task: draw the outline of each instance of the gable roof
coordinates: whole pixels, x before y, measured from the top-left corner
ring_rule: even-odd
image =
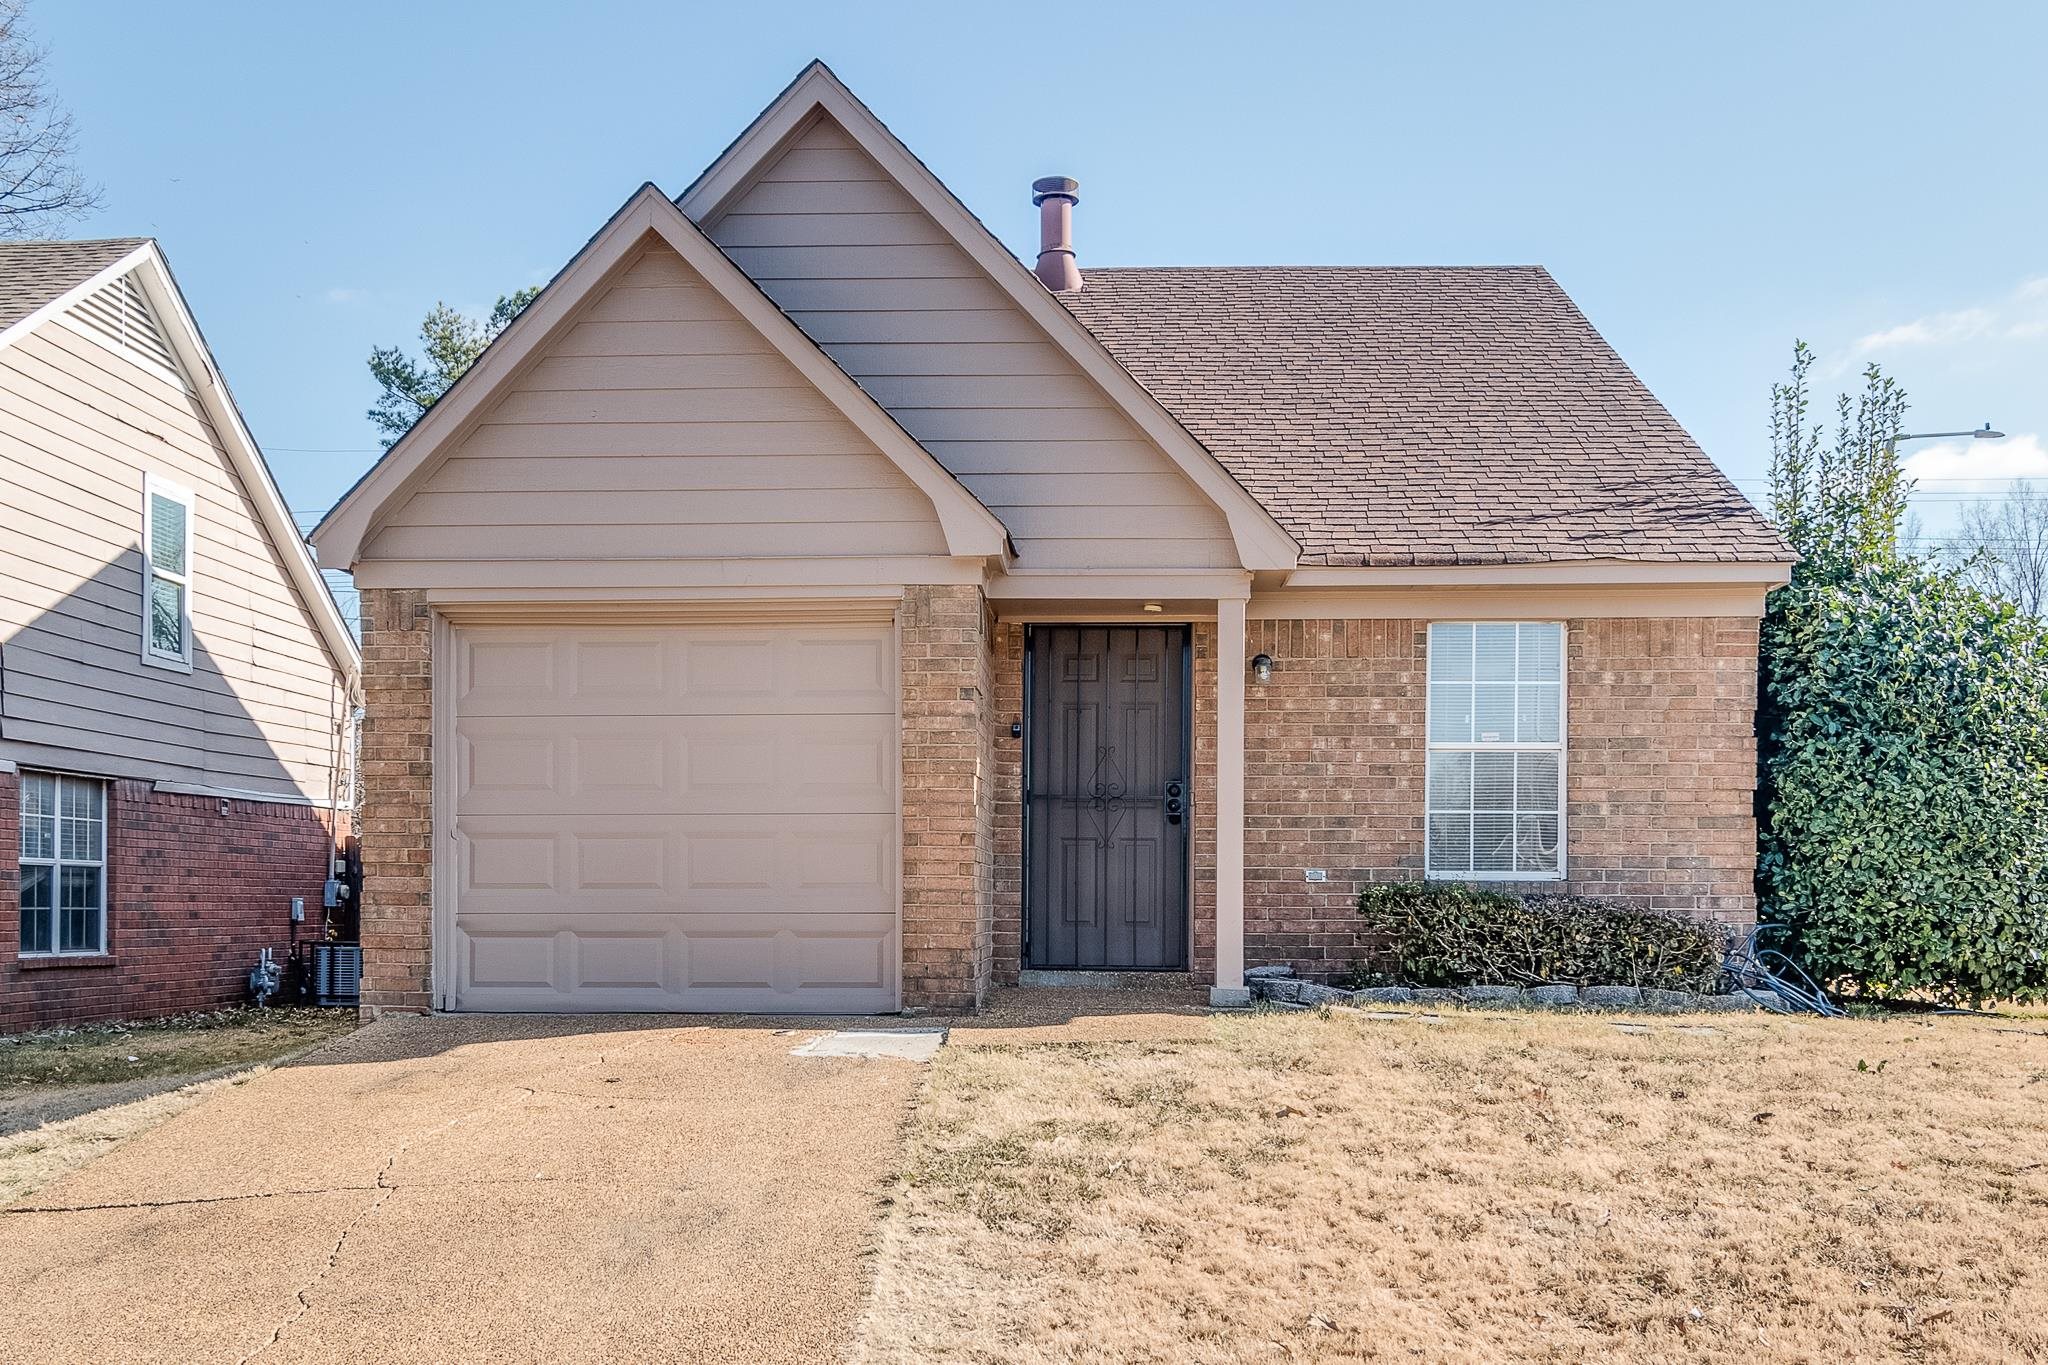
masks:
[[[150,238],[120,238],[94,241],[0,244],[0,299],[5,299],[0,347],[9,346],[111,282],[128,276],[138,285],[190,387],[218,437],[293,585],[352,694],[360,672],[360,650],[287,506],[264,457],[247,428],[157,243]]]
[[[910,150],[821,62],[813,60],[676,201],[688,218],[708,228],[821,113],[840,125],[1051,341],[1080,367],[1225,517],[1244,567],[1256,570],[1290,569],[1298,562],[1298,548],[1282,524],[1180,420],[1126,370],[1089,330],[1078,322]]]
[[[1790,562],[1793,552],[1595,330],[1546,270],[1536,267],[1434,268],[1088,268],[1083,291],[1058,296],[1061,302],[1264,503],[1301,542],[1303,564],[1352,566],[1501,564],[1593,559]]]
[[[518,317],[325,516],[311,535],[323,562],[334,568],[351,567],[387,509],[401,506],[484,413],[492,399],[543,353],[545,348],[650,233],[670,247],[931,500],[952,555],[1006,556],[1010,546],[1004,525],[817,346],[651,182],[635,192]]]
[[[131,237],[80,241],[25,241],[0,243],[0,329],[10,329],[108,267],[132,254],[149,239]]]

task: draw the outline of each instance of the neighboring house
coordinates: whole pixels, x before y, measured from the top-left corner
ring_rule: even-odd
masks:
[[[344,736],[358,664],[354,646],[153,240],[0,243],[0,1032],[55,1023],[211,1009],[243,999],[260,949],[318,934],[344,790]],[[291,921],[293,897],[306,905],[303,924]]]
[[[877,1011],[970,1005],[1028,968],[1190,972],[1238,1000],[1247,959],[1333,972],[1361,950],[1352,900],[1362,881],[1423,875],[1575,890],[1743,922],[1753,917],[1752,728],[1758,617],[1791,554],[1540,269],[1090,269],[1078,280],[1067,235],[1073,183],[1038,182],[1045,243],[1036,278],[824,67],[814,64],[678,200],[641,188],[314,533],[324,564],[353,570],[363,591],[367,667],[365,1001],[370,1009]]]

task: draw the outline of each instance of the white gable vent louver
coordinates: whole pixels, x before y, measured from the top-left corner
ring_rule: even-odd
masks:
[[[73,319],[97,338],[144,361],[177,375],[180,369],[148,302],[131,274],[120,277],[84,298],[72,310]]]

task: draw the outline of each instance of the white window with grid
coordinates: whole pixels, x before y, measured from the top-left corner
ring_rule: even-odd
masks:
[[[142,660],[147,664],[190,671],[192,655],[192,626],[191,622],[193,499],[191,492],[151,476],[145,478],[143,529],[143,564]]]
[[[1534,880],[1564,876],[1563,800],[1564,754],[1563,624],[1555,622],[1438,622],[1429,626],[1425,864],[1427,876],[1458,880]]]
[[[97,780],[23,770],[20,776],[20,952],[22,956],[87,956],[106,952],[105,875],[106,784]]]

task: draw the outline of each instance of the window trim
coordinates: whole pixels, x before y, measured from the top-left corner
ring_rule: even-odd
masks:
[[[187,673],[192,672],[194,583],[196,576],[196,501],[191,491],[151,473],[144,474],[141,553],[143,570],[140,619],[141,661],[146,665]],[[182,505],[185,510],[184,574],[164,573],[156,568],[153,554],[155,502],[159,498]],[[175,654],[158,649],[151,635],[155,584],[159,579],[177,584],[182,590],[181,651]]]
[[[50,770],[20,769],[20,789],[25,789],[28,778],[49,778],[53,783],[55,829],[51,858],[28,858],[17,842],[16,903],[18,916],[20,908],[22,872],[31,867],[50,867],[51,949],[29,950],[17,931],[16,960],[36,962],[96,960],[110,957],[109,871],[111,836],[112,785],[106,779]],[[99,873],[97,881],[97,946],[87,949],[67,949],[61,946],[61,867],[95,867]],[[95,862],[62,857],[63,792],[67,784],[88,786],[97,790],[97,816],[100,827],[99,859]],[[25,802],[19,818],[22,835],[26,836],[27,818]]]
[[[1424,629],[1424,734],[1423,867],[1425,880],[1455,882],[1559,882],[1568,878],[1568,822],[1569,624],[1564,620],[1443,618],[1427,620]],[[1556,754],[1558,770],[1558,857],[1555,871],[1537,872],[1483,870],[1439,871],[1431,869],[1429,841],[1430,811],[1428,781],[1429,756],[1439,752],[1494,753],[1540,752]],[[1431,664],[1434,628],[1440,625],[1495,626],[1550,625],[1559,631],[1558,738],[1555,742],[1437,741],[1430,737],[1431,706],[1436,685]]]

